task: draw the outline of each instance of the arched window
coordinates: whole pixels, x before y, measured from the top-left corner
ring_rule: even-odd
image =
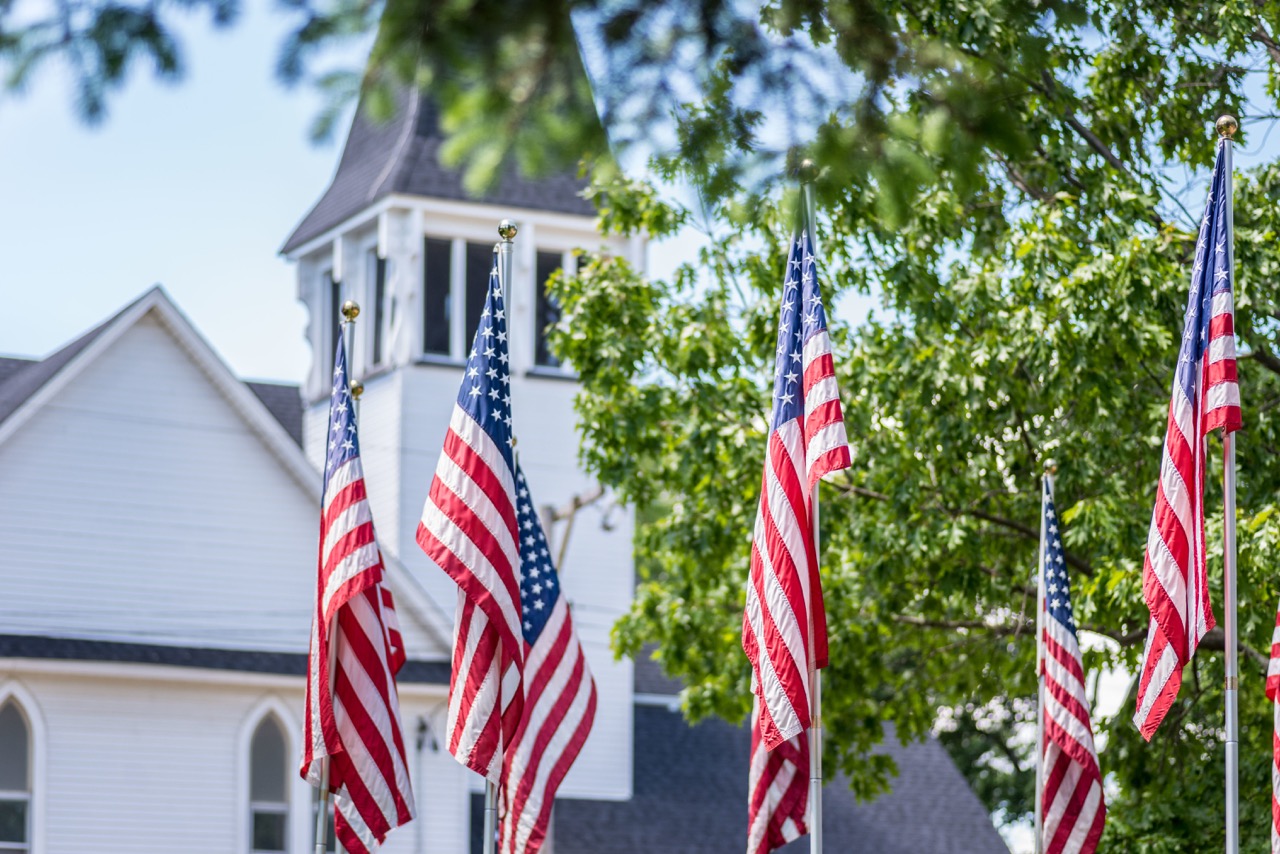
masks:
[[[255,729],[250,746],[250,847],[253,852],[281,852],[288,850],[289,805],[288,790],[289,773],[285,735],[280,725],[273,715],[266,715]]]
[[[0,704],[0,852],[27,852],[31,851],[32,823],[31,819],[32,759],[31,733],[27,720],[15,701],[10,700]]]

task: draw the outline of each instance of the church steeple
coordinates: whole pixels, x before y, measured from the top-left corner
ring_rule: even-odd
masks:
[[[553,271],[576,266],[575,249],[621,257],[642,269],[645,240],[600,236],[592,207],[579,195],[585,183],[571,174],[531,180],[509,172],[483,199],[468,197],[458,172],[441,166],[437,117],[429,99],[405,92],[391,121],[376,125],[357,111],[332,182],[286,242],[282,253],[297,264],[298,298],[308,307],[312,366],[304,385],[304,448],[318,468],[326,446],[328,397],[341,302],[352,298],[362,305],[349,355],[352,375],[365,384],[359,415],[366,484],[384,555],[408,572],[446,620],[456,604],[457,586],[417,547],[415,535],[483,307],[499,221],[509,217],[518,224],[507,310],[511,411],[522,466],[538,499],[558,508],[596,487],[579,468],[575,400],[579,388],[570,366],[560,366],[546,344],[545,329],[558,313],[544,286]],[[610,517],[610,529],[586,523],[574,526],[567,586],[587,617],[579,626],[600,694],[594,746],[589,743],[566,784],[577,796],[630,797],[632,781],[632,677],[630,660],[614,661],[607,651],[610,625],[628,608],[634,588],[631,513],[625,510]]]
[[[571,173],[530,180],[511,171],[483,198],[468,197],[459,171],[444,167],[438,159],[442,138],[431,99],[403,89],[393,117],[375,124],[358,108],[332,182],[286,242],[282,253],[297,263],[297,293],[311,315],[307,334],[314,358],[302,391],[308,406],[303,443],[318,454],[342,301],[354,298],[362,308],[349,358],[353,377],[365,381],[366,434],[387,430],[386,441],[371,441],[365,455],[367,467],[380,466],[399,477],[413,464],[408,459],[440,439],[431,429],[416,435],[424,415],[445,425],[483,306],[497,225],[505,217],[519,225],[508,304],[512,394],[542,403],[563,396],[561,411],[539,415],[538,432],[561,437],[574,434],[572,371],[559,364],[547,344],[546,328],[558,318],[558,309],[546,293],[545,282],[558,269],[574,270],[576,249],[625,257],[638,266],[643,264],[644,240],[603,239],[597,232],[593,208],[581,195],[586,183]],[[406,552],[422,496],[378,496],[378,490],[400,488],[383,478],[369,478],[381,532]],[[573,468],[572,448],[557,449],[567,466]],[[530,422],[521,434],[527,436],[536,426]],[[389,536],[400,525],[400,537]]]
[[[326,192],[293,231],[281,250],[286,256],[388,195],[397,194],[484,203],[499,206],[540,210],[579,216],[594,216],[593,207],[580,195],[586,183],[570,173],[530,179],[510,171],[491,192],[478,198],[465,193],[459,171],[443,167],[438,156],[443,137],[438,124],[438,110],[429,96],[404,88],[397,94],[395,116],[383,123],[374,122],[366,114],[363,103],[356,110],[338,167]]]

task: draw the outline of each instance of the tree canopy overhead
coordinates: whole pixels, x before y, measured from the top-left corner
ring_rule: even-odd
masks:
[[[1023,733],[1035,692],[1033,615],[1040,472],[1050,456],[1061,465],[1058,483],[1078,624],[1108,641],[1086,652],[1086,667],[1135,666],[1147,625],[1140,578],[1191,257],[1219,113],[1239,116],[1241,149],[1265,142],[1280,100],[1280,1],[779,0],[759,5],[715,0],[294,2],[299,27],[281,50],[281,75],[303,80],[327,43],[376,30],[368,69],[321,80],[335,92],[380,91],[410,78],[436,94],[455,156],[479,187],[512,156],[528,169],[558,169],[584,156],[598,167],[594,192],[606,230],[666,237],[692,221],[712,224],[714,241],[667,282],[603,257],[554,287],[563,309],[555,346],[580,372],[584,464],[638,510],[639,595],[615,637],[624,653],[656,642],[664,668],[685,680],[687,713],[742,719],[749,705],[748,666],[739,646],[742,602],[764,448],[774,323],[794,205],[788,169],[800,151],[817,161],[821,266],[828,295],[869,294],[881,301],[877,313],[832,324],[854,468],[823,487],[823,555],[833,665],[824,688],[829,756],[863,795],[887,785],[887,760],[872,751],[889,721],[905,739],[937,729],[988,806],[1013,819],[1031,811],[1031,757]],[[1280,270],[1280,164],[1258,157],[1236,180],[1236,319],[1245,428],[1239,435],[1242,810],[1245,850],[1267,850],[1271,718],[1261,676],[1280,590],[1274,565],[1280,534],[1280,304],[1273,285]],[[1112,791],[1105,850],[1197,853],[1222,844],[1221,633],[1210,634],[1189,669],[1180,699],[1150,746],[1140,742],[1127,700],[1115,720],[1095,722],[1106,743],[1100,761]],[[137,57],[150,57],[163,75],[182,67],[167,17],[194,7],[231,21],[237,0],[135,3],[62,0],[35,23],[0,2],[0,58],[11,86],[26,84],[41,59],[63,55],[81,70],[81,107],[92,117]],[[659,177],[697,188],[698,207],[683,207],[609,165],[629,144],[651,153]],[[1216,438],[1211,444],[1208,507],[1221,507]],[[1221,512],[1210,513],[1210,556],[1221,553]],[[1221,611],[1221,560],[1210,557],[1212,599]]]

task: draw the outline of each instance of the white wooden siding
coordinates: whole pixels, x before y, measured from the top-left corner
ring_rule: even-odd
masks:
[[[202,682],[200,672],[192,669],[189,680],[161,681],[144,676],[147,666],[135,666],[140,678],[123,677],[117,664],[101,677],[13,670],[15,663],[0,661],[0,688],[16,681],[35,702],[46,740],[44,761],[46,854],[241,854],[247,850],[246,730],[259,720],[264,707],[281,709],[291,756],[301,756],[302,679],[291,680],[289,687],[261,687]],[[419,717],[440,718],[445,700],[443,687],[437,696],[402,701],[402,718],[419,819],[392,833],[382,850],[388,854],[422,852],[465,852],[469,826],[466,772],[443,748],[433,751],[427,738],[419,750],[415,736]],[[312,788],[291,773],[290,853],[310,854]]]

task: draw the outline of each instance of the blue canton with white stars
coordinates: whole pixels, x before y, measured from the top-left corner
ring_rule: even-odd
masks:
[[[1176,373],[1176,380],[1191,403],[1196,403],[1195,387],[1200,364],[1209,345],[1213,295],[1232,289],[1227,204],[1227,174],[1223,147],[1232,143],[1221,140],[1210,191],[1198,237],[1190,291],[1184,322],[1184,331]]]
[[[329,418],[328,444],[326,457],[324,485],[326,494],[330,478],[341,466],[359,454],[354,408],[349,389],[349,381],[343,336],[339,335],[335,351],[335,361]]]
[[[1076,631],[1071,604],[1060,522],[1056,512],[1051,485],[1047,481],[1044,485],[1045,495],[1045,516],[1044,523],[1046,535],[1044,557],[1044,598],[1046,613],[1068,629],[1074,637]]]
[[[827,321],[817,278],[817,268],[809,232],[806,228],[792,240],[785,276],[776,352],[774,402],[771,429],[775,431],[784,424],[802,416],[804,412],[804,365],[803,354],[805,343],[814,335],[826,330]]]
[[[498,271],[498,256],[495,251],[489,278],[488,291],[459,392],[458,403],[485,431],[502,454],[509,469],[514,469],[508,331],[504,294]]]
[[[517,521],[520,538],[521,594],[523,636],[527,644],[532,646],[542,633],[559,596],[559,579],[551,557],[544,531],[537,514],[522,470],[517,469]]]

